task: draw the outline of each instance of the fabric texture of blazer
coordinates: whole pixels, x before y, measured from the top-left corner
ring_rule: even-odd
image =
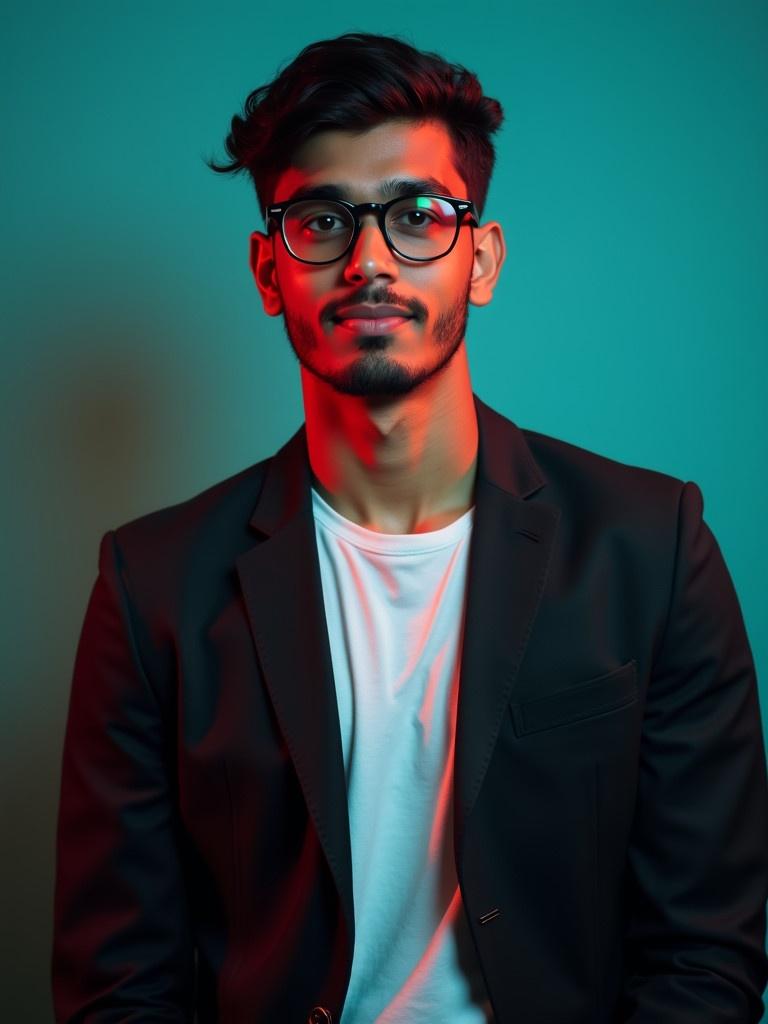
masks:
[[[703,497],[697,484],[618,462],[517,425],[475,397],[479,445],[455,754],[454,845],[457,873],[473,940],[498,1024],[757,1024],[768,974],[765,933],[768,888],[768,784],[754,664],[736,592],[716,539],[703,519]],[[196,1021],[200,1024],[339,1024],[351,968],[355,931],[348,814],[340,732],[311,505],[311,476],[304,423],[276,454],[179,504],[143,516],[105,534],[75,659],[64,743],[57,836],[52,983],[57,1024]]]

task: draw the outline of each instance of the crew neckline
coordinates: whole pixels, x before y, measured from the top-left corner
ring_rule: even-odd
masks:
[[[474,517],[474,505],[454,521],[436,530],[417,533],[394,534],[371,530],[343,516],[329,504],[315,488],[311,487],[313,510],[315,517],[323,527],[360,549],[384,554],[415,554],[428,552],[453,545],[470,530]]]

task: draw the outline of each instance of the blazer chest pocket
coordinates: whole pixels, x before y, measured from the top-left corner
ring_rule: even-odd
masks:
[[[637,662],[633,659],[615,670],[543,697],[530,699],[510,705],[516,735],[521,736],[591,718],[612,710],[616,710],[636,700],[638,695],[637,672]]]

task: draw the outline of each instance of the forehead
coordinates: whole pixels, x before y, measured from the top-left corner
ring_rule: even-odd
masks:
[[[284,201],[298,189],[313,185],[334,184],[343,187],[349,200],[355,202],[373,201],[382,198],[380,184],[394,178],[434,178],[443,184],[449,195],[466,198],[466,184],[454,166],[454,150],[447,128],[441,123],[433,121],[420,122],[391,120],[363,132],[333,130],[318,132],[294,152],[290,166],[277,179],[274,201]]]

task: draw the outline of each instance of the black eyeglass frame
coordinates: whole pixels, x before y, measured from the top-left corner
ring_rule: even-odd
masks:
[[[479,218],[473,201],[427,192],[418,192],[411,195],[400,195],[384,203],[374,202],[355,204],[339,199],[328,200],[318,197],[318,201],[327,201],[343,207],[350,211],[354,221],[354,228],[350,239],[345,249],[337,256],[329,260],[319,261],[307,260],[297,255],[291,248],[286,237],[284,226],[284,217],[287,210],[296,203],[312,201],[312,196],[307,196],[281,203],[266,205],[264,213],[268,234],[278,227],[286,249],[291,256],[300,262],[315,266],[326,265],[337,261],[342,258],[354,247],[361,229],[361,213],[376,212],[378,225],[390,250],[408,261],[417,262],[429,262],[446,257],[455,246],[462,226],[474,222],[472,226],[479,227]],[[416,198],[421,197],[436,198],[447,202],[453,207],[457,217],[454,237],[449,247],[438,256],[426,257],[414,257],[406,255],[395,246],[386,229],[386,216],[389,209],[396,204],[408,198]],[[463,219],[468,215],[470,220]]]

